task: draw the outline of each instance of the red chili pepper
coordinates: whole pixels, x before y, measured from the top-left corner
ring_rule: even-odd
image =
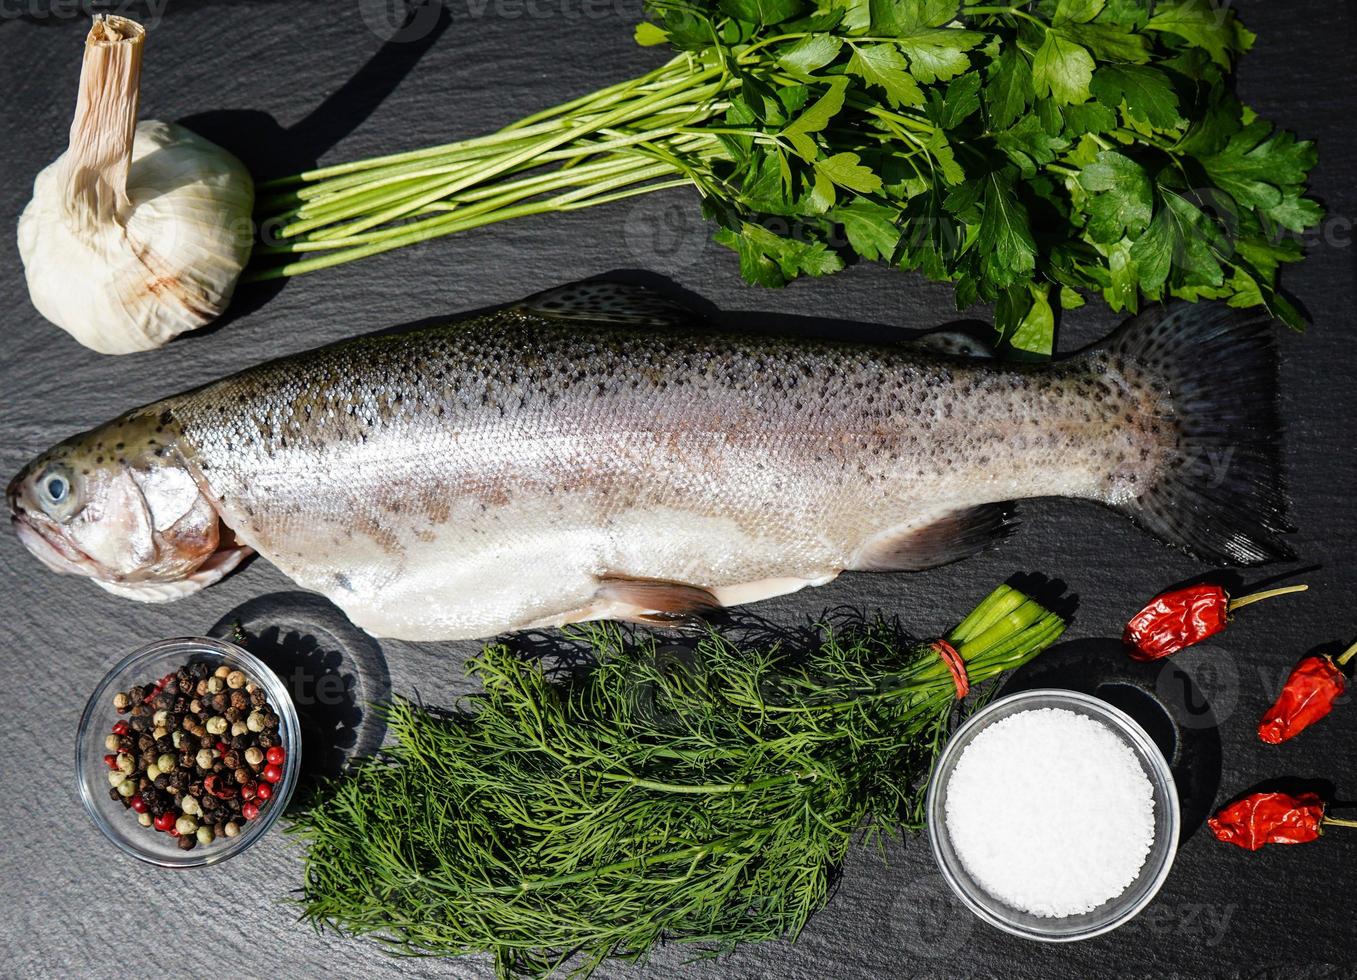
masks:
[[[1261,741],[1271,744],[1278,744],[1295,736],[1330,713],[1336,699],[1344,693],[1347,679],[1340,669],[1357,653],[1357,643],[1335,659],[1328,656],[1307,656],[1300,661],[1290,674],[1279,696],[1260,721],[1258,732]]]
[[[1253,794],[1227,806],[1207,822],[1217,839],[1254,852],[1268,844],[1297,844],[1310,842],[1322,836],[1324,827],[1331,825],[1357,828],[1357,821],[1335,819],[1325,815],[1326,803],[1315,793],[1304,793],[1294,796],[1278,792]]]
[[[1308,586],[1298,585],[1257,593],[1232,600],[1220,585],[1202,584],[1175,590],[1158,596],[1131,618],[1124,632],[1123,641],[1132,660],[1151,661],[1160,659],[1221,632],[1229,622],[1232,613],[1243,606],[1274,596],[1307,590]]]

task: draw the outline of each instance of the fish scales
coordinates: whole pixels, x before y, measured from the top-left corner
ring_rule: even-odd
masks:
[[[586,608],[604,577],[689,581],[711,590],[781,577],[813,581],[853,567],[860,550],[878,535],[892,536],[962,506],[1054,493],[1110,498],[1118,490],[1105,457],[1112,445],[1123,460],[1141,433],[1116,424],[1146,396],[1131,382],[1115,376],[1115,395],[1091,403],[1081,372],[1006,371],[898,350],[597,327],[514,314],[397,336],[376,337],[310,357],[292,358],[206,388],[169,405],[181,427],[185,458],[201,467],[229,527],[301,584],[345,598],[357,623],[381,632],[482,635],[506,624],[526,625]],[[541,582],[524,589],[524,568],[541,570]]]

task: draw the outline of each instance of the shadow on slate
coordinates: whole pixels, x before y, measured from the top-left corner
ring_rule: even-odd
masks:
[[[1091,638],[1059,643],[1013,674],[999,693],[1001,697],[1038,688],[1064,688],[1095,696],[1126,713],[1141,725],[1169,761],[1178,793],[1182,819],[1181,846],[1201,827],[1212,808],[1220,784],[1222,764],[1221,743],[1215,714],[1190,676],[1170,661],[1146,665],[1129,660],[1119,638]]]
[[[304,795],[321,779],[339,775],[353,757],[373,755],[383,743],[386,721],[370,706],[388,700],[392,686],[385,658],[377,641],[350,623],[339,609],[319,595],[305,592],[283,592],[257,597],[229,612],[209,630],[209,635],[238,642],[274,670],[291,694],[298,713],[302,736],[302,771],[299,789]]]
[[[993,338],[993,326],[980,320],[964,319],[918,327],[892,323],[881,324],[806,315],[740,310],[723,311],[709,300],[678,285],[665,276],[645,270],[628,268],[612,270],[582,281],[621,283],[648,288],[696,314],[692,326],[733,334],[817,339],[887,346],[916,340],[928,334],[941,331],[966,334],[974,339],[980,348],[986,347]]]
[[[437,42],[452,22],[446,7],[438,0],[421,0],[410,5],[404,25],[344,84],[323,100],[311,113],[290,128],[283,128],[269,113],[258,110],[218,110],[179,118],[177,122],[230,151],[243,162],[257,183],[314,169],[323,155],[361,125]],[[285,279],[240,284],[225,314],[207,327],[193,332],[195,338],[207,335],[263,306],[287,284]],[[258,229],[259,240],[268,241],[270,230]],[[256,206],[267,193],[257,193]]]

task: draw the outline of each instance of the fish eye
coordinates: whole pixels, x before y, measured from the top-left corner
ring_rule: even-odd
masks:
[[[53,507],[64,508],[71,500],[73,492],[73,486],[70,476],[56,468],[45,473],[39,480],[37,486],[38,492],[44,504]]]

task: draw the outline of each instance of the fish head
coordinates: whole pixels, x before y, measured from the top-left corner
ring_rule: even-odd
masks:
[[[177,447],[175,436],[143,410],[62,442],[30,462],[8,485],[7,498],[13,524],[23,545],[48,568],[59,573],[85,576],[109,591],[150,602],[176,598],[221,577],[249,551],[235,546],[223,548],[221,520],[213,503]]]

